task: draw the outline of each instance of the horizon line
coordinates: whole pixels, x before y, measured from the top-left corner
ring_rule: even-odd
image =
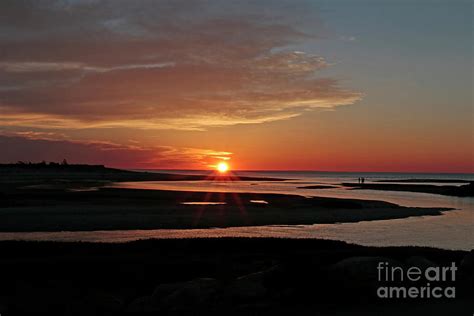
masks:
[[[276,169],[272,170],[258,169],[234,169],[229,172],[309,172],[332,173],[408,173],[431,174],[465,174],[474,175],[474,172],[445,172],[441,171],[437,172],[433,171],[345,171],[323,170],[297,169]],[[174,171],[216,171],[211,169],[181,169],[159,168],[117,168],[117,169],[140,170],[151,170]]]

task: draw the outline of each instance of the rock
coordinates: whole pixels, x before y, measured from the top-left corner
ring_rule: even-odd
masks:
[[[335,292],[334,294],[345,292],[350,293],[350,295],[354,297],[359,296],[372,296],[376,295],[376,289],[383,284],[383,274],[379,272],[378,267],[380,263],[388,263],[389,268],[390,267],[398,266],[403,268],[403,264],[397,261],[384,257],[349,257],[351,258],[344,259],[330,266],[328,273],[328,279],[331,280],[331,290]]]
[[[243,299],[251,299],[260,297],[265,295],[267,290],[264,285],[265,275],[265,271],[254,273],[239,277],[229,284],[226,289],[226,294],[234,298]]]
[[[85,297],[85,301],[87,305],[92,309],[98,312],[105,313],[114,313],[120,311],[124,305],[122,301],[116,297],[110,294],[96,291],[90,293]]]
[[[179,283],[175,283],[161,284],[156,287],[153,292],[151,296],[147,296],[141,297],[134,299],[128,306],[126,311],[136,313],[145,312],[149,312],[159,310],[163,299],[167,297],[175,291],[185,286],[186,282],[181,282]]]
[[[213,302],[213,299],[218,291],[219,284],[217,280],[210,278],[200,278],[202,279],[197,279],[187,282],[167,296],[159,300],[159,302],[162,308],[174,310],[185,310],[197,308],[209,305]]]
[[[133,313],[156,312],[165,310],[186,311],[209,305],[218,291],[218,283],[215,279],[207,278],[202,278],[186,282],[163,284],[158,285],[153,292],[151,296],[140,297],[132,301],[127,308],[127,312]]]
[[[224,288],[222,298],[226,300],[245,300],[247,301],[252,300],[266,296],[274,296],[282,293],[282,290],[288,290],[288,284],[287,275],[285,269],[282,265],[275,265],[270,268],[265,270],[241,276],[233,280]]]
[[[383,257],[349,257],[351,258],[344,259],[332,265],[330,269],[331,271],[352,279],[371,280],[378,280],[378,272],[377,268],[380,262],[387,262],[391,266],[401,266],[403,265],[391,259]]]
[[[162,299],[171,294],[175,291],[185,286],[187,282],[180,282],[176,283],[171,283],[161,284],[156,287],[152,295],[151,296],[151,300],[155,303],[160,303]]]
[[[470,274],[474,273],[474,250],[471,250],[462,260],[460,264],[460,270],[465,274]]]
[[[151,301],[151,297],[149,296],[144,296],[146,297],[141,297],[137,298],[130,303],[127,308],[127,312],[134,313],[141,313],[146,312],[150,310]]]
[[[430,260],[420,256],[412,256],[405,260],[406,265],[409,267],[417,267],[421,269],[421,270],[425,270],[430,267],[435,267],[439,265]]]

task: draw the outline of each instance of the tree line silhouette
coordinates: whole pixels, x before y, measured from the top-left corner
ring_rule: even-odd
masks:
[[[20,161],[13,163],[0,164],[0,168],[5,169],[57,169],[76,170],[81,171],[90,170],[105,169],[105,165],[99,165],[77,164],[71,164],[66,160],[68,159],[64,159],[60,162],[56,162],[52,161],[48,162],[44,160],[39,162],[24,161]]]
[[[60,163],[51,161],[52,162],[47,162],[44,160],[40,162],[35,163],[30,161],[27,162],[23,161],[18,161],[17,163],[11,164],[6,164],[9,165],[16,165],[23,166],[27,165],[32,166],[68,166],[69,164],[67,160],[65,159],[63,159]]]

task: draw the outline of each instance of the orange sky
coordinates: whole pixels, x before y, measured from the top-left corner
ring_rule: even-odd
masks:
[[[0,2],[0,10],[9,18],[0,20],[0,52],[0,162],[68,160],[74,163],[94,163],[123,168],[206,169],[225,158],[234,169],[257,170],[384,171],[443,172],[474,172],[472,73],[472,38],[469,33],[472,11],[466,2],[458,1],[455,6],[441,4],[426,6],[422,2],[404,6],[369,3],[357,6],[350,2],[337,6],[325,2],[280,0],[268,2],[174,1],[145,2],[115,1],[111,7],[104,2],[59,1],[55,3]]]

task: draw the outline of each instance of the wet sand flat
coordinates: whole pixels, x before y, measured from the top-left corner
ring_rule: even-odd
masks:
[[[439,215],[450,209],[435,207],[431,208],[405,207],[382,201],[315,197],[309,198],[296,195],[272,194],[196,192],[106,188],[101,188],[94,191],[76,191],[56,189],[20,188],[5,189],[1,190],[0,211],[0,231],[6,232],[25,231],[76,231],[142,229],[158,229],[162,228],[177,229],[273,225],[290,225],[347,222],[401,218],[412,216]],[[255,203],[255,201],[265,201],[265,203]]]

